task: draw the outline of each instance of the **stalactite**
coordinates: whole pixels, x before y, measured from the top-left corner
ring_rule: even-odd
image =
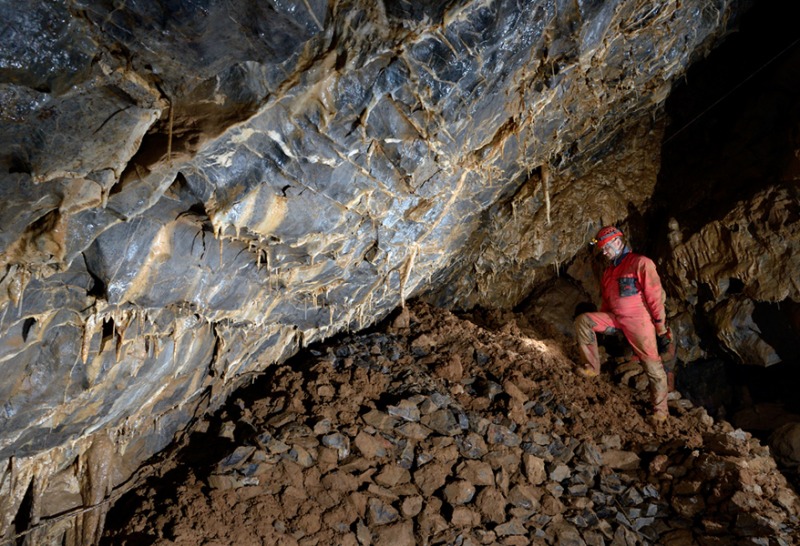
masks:
[[[551,226],[551,213],[550,190],[550,170],[549,165],[545,164],[541,166],[541,178],[544,190],[545,203],[546,215],[546,222],[547,226]]]
[[[81,545],[93,545],[99,543],[104,525],[108,507],[106,501],[112,487],[111,478],[112,465],[115,458],[115,449],[113,443],[107,435],[101,433],[94,436],[91,445],[79,460],[80,475],[82,479],[80,491],[83,505],[87,510],[78,518],[79,522]]]
[[[415,244],[411,246],[411,250],[405,262],[400,279],[400,297],[401,307],[405,308],[405,299],[406,295],[405,291],[406,285],[411,275],[414,266],[414,262],[418,252],[419,252],[419,246]]]
[[[81,349],[81,359],[84,364],[87,363],[91,346],[92,339],[98,328],[98,316],[95,311],[85,320],[84,325]]]

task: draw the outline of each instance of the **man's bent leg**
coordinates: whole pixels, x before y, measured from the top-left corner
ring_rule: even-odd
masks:
[[[668,388],[667,376],[661,361],[643,360],[641,361],[648,378],[651,394],[651,399],[653,406],[653,412],[656,417],[666,417],[668,414],[668,406],[667,402],[669,389]]]
[[[600,360],[596,332],[611,333],[617,328],[616,321],[613,315],[608,313],[596,312],[579,314],[574,323],[578,345],[585,368],[589,372],[588,375],[597,375],[600,371]]]
[[[647,375],[650,389],[654,415],[658,418],[665,418],[668,414],[667,396],[669,391],[667,381],[667,376],[657,348],[655,329],[650,318],[644,317],[627,317],[618,319],[625,335],[632,348],[639,358]]]

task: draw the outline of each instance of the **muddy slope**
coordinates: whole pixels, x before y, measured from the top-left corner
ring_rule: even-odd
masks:
[[[111,511],[103,544],[221,545],[226,544],[393,544],[592,544],[795,544],[798,531],[798,498],[776,467],[768,449],[744,432],[714,420],[686,400],[672,400],[670,421],[655,429],[647,422],[647,394],[635,364],[609,365],[597,381],[574,376],[572,356],[562,353],[562,340],[542,337],[523,315],[496,313],[463,317],[416,303],[380,331],[351,336],[306,352],[238,393],[209,423],[203,424],[178,453],[154,464],[148,483],[125,496]]]

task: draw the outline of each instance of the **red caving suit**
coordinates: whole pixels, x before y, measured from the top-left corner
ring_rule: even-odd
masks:
[[[575,324],[579,348],[587,366],[599,374],[600,364],[596,333],[611,333],[615,330],[621,330],[642,364],[648,376],[655,413],[667,413],[667,378],[657,349],[656,334],[665,332],[665,294],[653,261],[646,257],[632,252],[627,246],[621,256],[605,270],[601,281],[602,303],[600,311],[585,313],[577,317]]]

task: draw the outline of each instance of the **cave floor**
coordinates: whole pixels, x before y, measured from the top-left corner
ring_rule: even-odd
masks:
[[[568,342],[513,312],[480,312],[463,317],[416,302],[375,330],[341,338],[310,348],[236,393],[228,404],[208,421],[200,424],[183,445],[153,464],[146,482],[119,500],[109,513],[103,544],[221,545],[226,544],[350,544],[354,545],[471,544],[669,544],[794,544],[798,533],[798,498],[763,445],[749,434],[712,418],[685,399],[672,400],[667,424],[649,424],[646,379],[635,363],[608,364],[599,378],[588,380],[576,375]]]

